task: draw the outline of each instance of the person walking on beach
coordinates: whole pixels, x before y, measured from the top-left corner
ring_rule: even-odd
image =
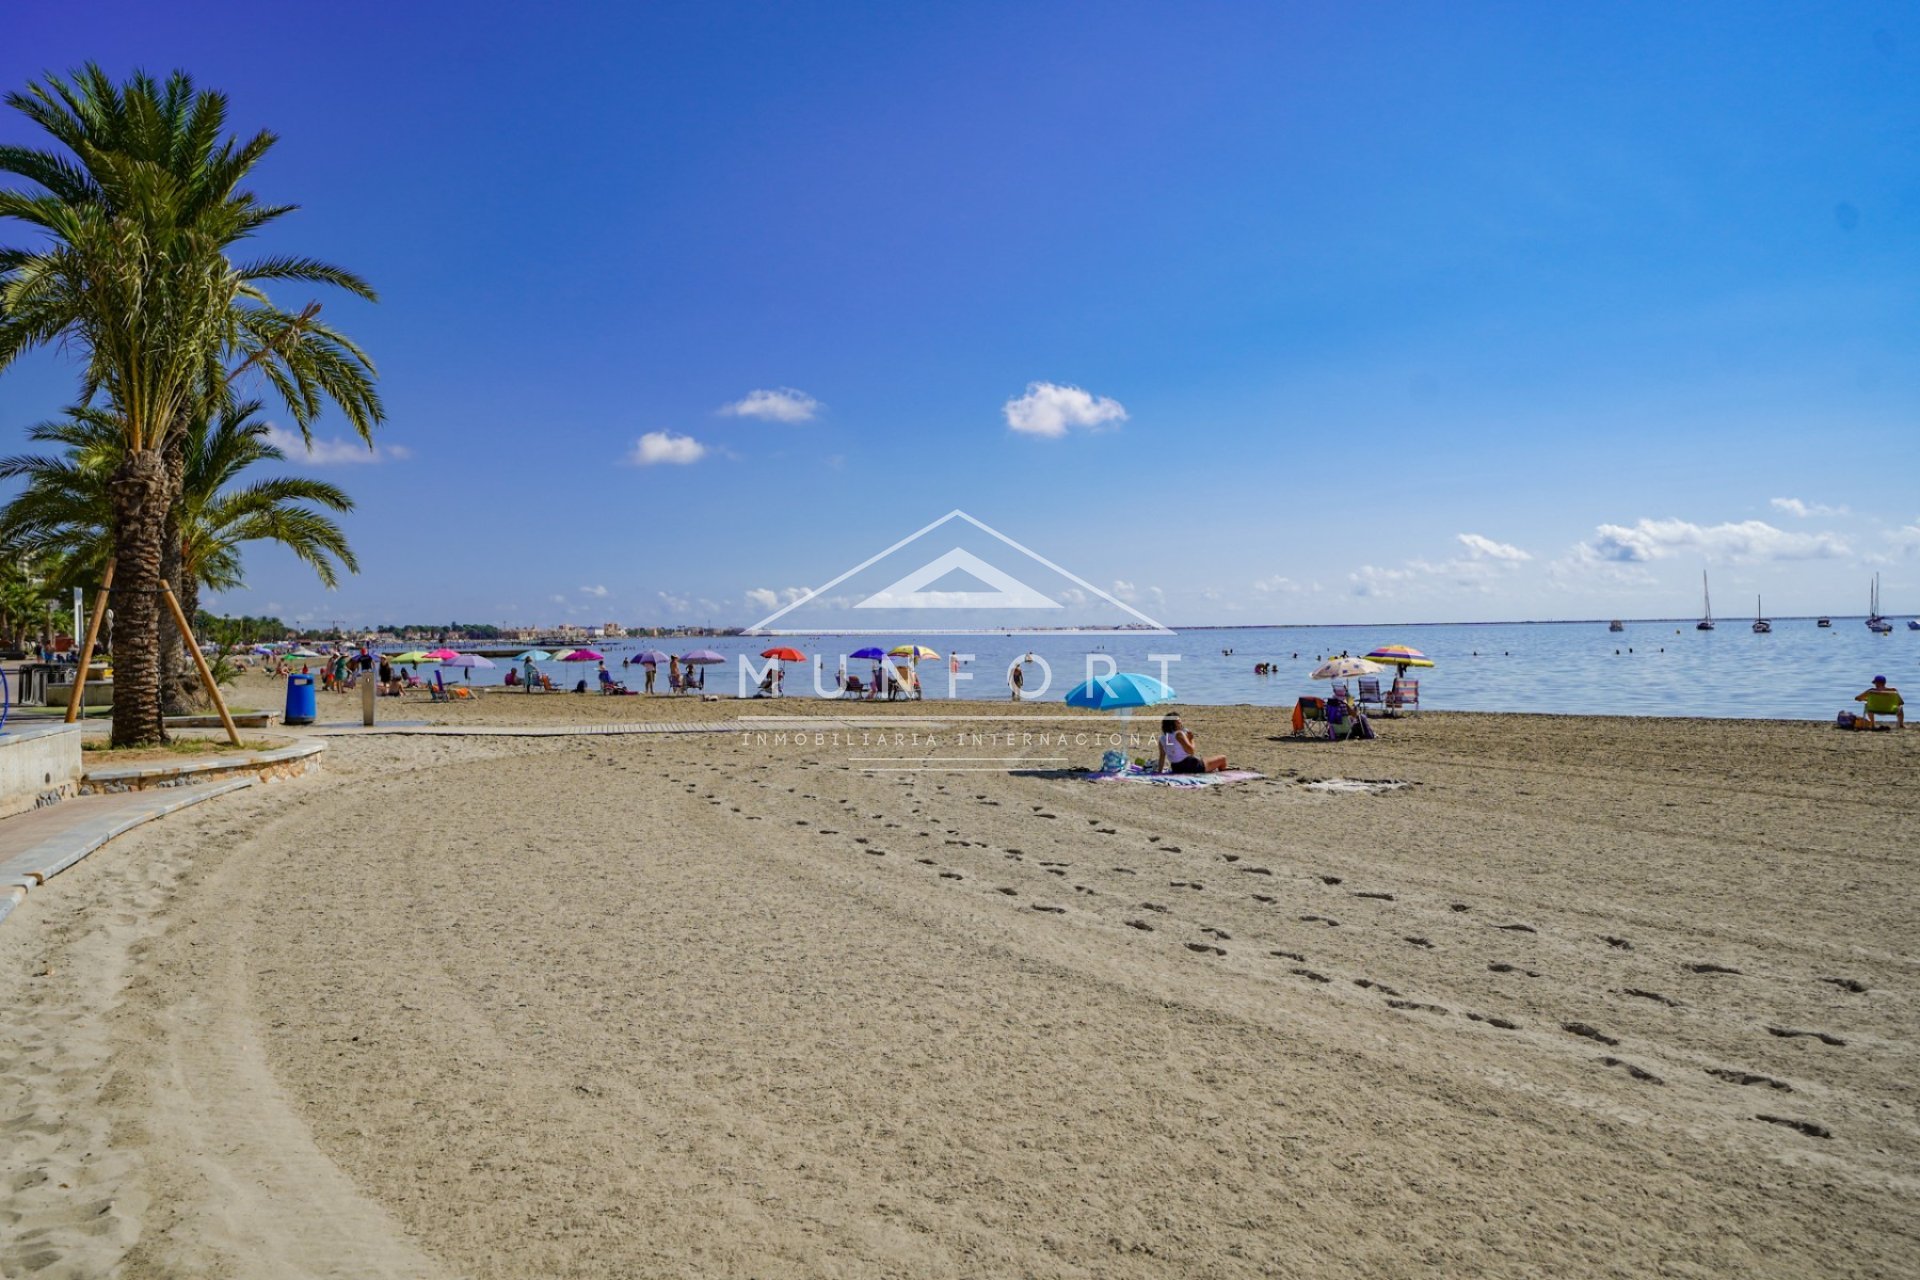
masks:
[[[644,687],[645,693],[651,696],[655,691],[656,672],[657,668],[654,663],[645,663]]]
[[[523,659],[523,682],[527,692],[531,693],[541,685],[538,671],[533,658],[529,655]]]
[[[1163,718],[1159,743],[1159,771],[1180,774],[1195,774],[1224,771],[1228,766],[1227,756],[1204,758],[1198,755],[1193,732],[1184,728],[1178,714]]]
[[[1857,695],[1854,699],[1864,704],[1863,718],[1868,725],[1877,725],[1877,716],[1891,713],[1895,717],[1897,727],[1904,729],[1904,701],[1897,688],[1890,685],[1884,675],[1876,675],[1868,689]]]
[[[680,666],[678,656],[673,654],[670,658],[669,675],[669,686],[671,692],[679,692],[683,686],[680,673]]]
[[[1009,673],[1010,695],[1010,700],[1014,702],[1021,702],[1024,684],[1024,665],[1017,661],[1011,668]]]

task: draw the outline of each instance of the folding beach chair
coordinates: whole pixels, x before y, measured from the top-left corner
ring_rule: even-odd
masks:
[[[1359,709],[1364,712],[1370,708],[1385,711],[1385,706],[1378,677],[1362,677],[1357,680],[1358,695],[1355,701]]]
[[[1384,706],[1390,712],[1397,713],[1404,710],[1417,712],[1419,708],[1419,680],[1396,679],[1385,695]]]
[[[1333,681],[1330,694],[1330,699],[1351,700],[1348,681],[1342,679]]]

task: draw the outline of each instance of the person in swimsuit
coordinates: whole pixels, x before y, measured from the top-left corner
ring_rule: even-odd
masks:
[[[1178,715],[1169,715],[1163,719],[1159,741],[1159,772],[1194,774],[1223,771],[1229,767],[1226,756],[1202,757],[1198,754],[1193,733],[1184,727]]]

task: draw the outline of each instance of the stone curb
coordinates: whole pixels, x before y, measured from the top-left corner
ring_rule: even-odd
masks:
[[[105,794],[198,784],[219,775],[241,772],[258,773],[263,781],[303,773],[312,763],[311,758],[326,750],[326,744],[316,739],[306,738],[270,751],[221,756],[183,762],[158,762],[85,771],[80,784],[81,794]],[[286,767],[304,761],[297,769]]]
[[[181,789],[166,800],[130,814],[122,814],[89,821],[47,839],[0,864],[0,874],[9,878],[0,888],[0,922],[22,902],[29,891],[71,867],[116,838],[152,820],[172,814],[215,797],[255,785],[252,778],[238,778],[195,789]]]

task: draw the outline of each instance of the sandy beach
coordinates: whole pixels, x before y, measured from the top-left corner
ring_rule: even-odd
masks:
[[[1039,708],[738,703],[488,693],[473,705],[383,704],[383,718],[552,725],[812,715],[815,734],[768,723],[726,733],[589,737],[335,736],[321,773],[215,801],[127,836],[36,894],[0,929],[1,1274],[45,1276],[848,1276],[1907,1276],[1920,1249],[1920,975],[1910,831],[1920,813],[1920,734],[1841,734],[1821,724],[1447,715],[1388,723],[1375,743],[1297,744],[1272,710],[1194,708],[1201,743],[1268,778],[1194,793],[1063,778],[1052,758],[1091,764],[1099,750],[1045,738],[1116,723]],[[1330,777],[1406,784],[1377,794],[1316,790]],[[357,719],[357,701],[322,698],[321,720]],[[272,685],[256,679],[236,700],[272,706]]]

